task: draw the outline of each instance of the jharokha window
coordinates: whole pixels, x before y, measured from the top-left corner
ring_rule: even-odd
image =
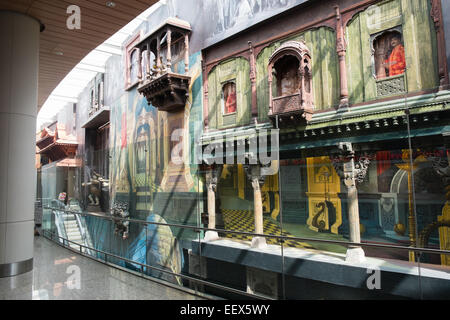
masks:
[[[402,39],[402,34],[398,31],[389,31],[383,33],[375,38],[373,41],[375,72],[376,79],[381,79],[398,75],[404,74],[406,68],[405,55],[405,51]]]
[[[223,113],[224,115],[234,113],[236,112],[237,105],[236,100],[236,86],[234,82],[229,82],[222,86],[222,97]]]
[[[300,80],[298,74],[299,66],[299,62],[297,58],[293,56],[288,55],[281,59],[275,64],[275,68],[277,75],[277,96],[286,96],[295,94],[299,92],[300,86]]]
[[[268,115],[270,120],[275,124],[285,126],[295,125],[306,120],[307,123],[312,118],[314,106],[312,84],[312,62],[310,52],[304,41],[287,41],[274,51],[269,60],[267,68],[269,91],[269,110]]]
[[[126,78],[125,88],[128,89],[137,84],[139,80],[139,76],[142,74],[140,71],[141,66],[139,64],[139,59],[140,51],[133,46],[140,41],[140,32],[133,37],[129,41],[125,48],[125,67],[126,65],[125,80]]]

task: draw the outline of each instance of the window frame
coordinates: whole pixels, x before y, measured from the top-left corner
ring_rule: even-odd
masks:
[[[130,68],[132,63],[131,61],[131,57],[132,53],[136,50],[138,50],[133,47],[139,42],[140,42],[142,35],[142,30],[131,37],[129,41],[125,44],[124,48],[125,54],[125,90],[128,91],[134,87],[139,83],[139,77],[136,81],[132,82]],[[138,69],[142,67],[139,64]],[[138,53],[139,55],[139,50]]]
[[[238,106],[237,91],[236,79],[234,78],[232,79],[230,79],[223,82],[221,82],[221,89],[222,87],[221,94],[221,106],[222,116],[227,116],[236,115],[238,110]],[[227,84],[231,84],[230,83],[234,84],[236,97],[236,107],[234,112],[230,112],[228,113],[225,112],[225,105],[224,88]]]

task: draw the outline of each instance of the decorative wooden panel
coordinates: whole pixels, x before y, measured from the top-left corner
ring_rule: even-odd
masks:
[[[309,30],[305,32],[297,34],[282,41],[273,43],[262,50],[257,58],[257,89],[258,117],[259,121],[268,121],[267,115],[269,108],[269,95],[267,68],[269,59],[273,52],[277,49],[284,43],[288,41],[304,41],[310,50],[312,61],[312,75],[315,110],[323,110],[339,104],[339,82],[338,59],[336,51],[336,37],[335,32],[331,29],[326,27],[322,27],[317,29]],[[275,90],[272,96],[276,96]],[[277,83],[274,78],[273,83]]]
[[[390,93],[385,90],[387,84],[383,82],[377,82],[374,75],[372,51],[370,39],[371,35],[400,26],[402,32],[407,68],[404,85],[398,79],[390,81],[389,86],[394,88],[392,93],[403,94],[402,85],[407,86],[407,92],[414,92],[434,88],[439,86],[436,44],[436,36],[430,16],[430,6],[429,1],[417,0],[394,0],[384,2],[370,7],[357,15],[349,22],[346,29],[347,51],[347,68],[350,103],[354,104],[373,100]],[[377,93],[383,92],[381,96]]]
[[[208,75],[208,94],[209,118],[208,120],[210,128],[222,128],[245,125],[249,123],[251,115],[251,95],[250,70],[250,64],[245,58],[235,58],[223,62],[214,68]],[[236,113],[232,115],[224,115],[222,108],[222,86],[229,81],[234,81],[236,84],[236,96],[237,106]]]

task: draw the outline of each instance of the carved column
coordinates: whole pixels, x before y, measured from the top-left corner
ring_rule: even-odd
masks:
[[[146,57],[147,61],[146,68],[146,79],[150,79],[151,73],[151,67],[152,69],[151,62],[151,55],[150,46],[151,45],[147,44],[146,49]]]
[[[431,16],[433,20],[436,32],[438,52],[439,77],[441,91],[442,90],[449,85],[449,81],[448,68],[446,58],[445,36],[443,26],[442,7],[441,0],[431,0]]]
[[[338,157],[333,160],[333,164],[339,176],[344,180],[344,184],[347,190],[348,212],[350,242],[355,243],[361,243],[360,232],[360,225],[358,201],[358,196],[356,182],[361,183],[365,178],[370,161],[366,158],[362,158],[355,164],[354,160],[355,156],[351,143],[340,143],[338,147],[340,152]],[[349,246],[346,256],[346,261],[353,262],[361,262],[365,260],[365,255],[363,249],[358,246]]]
[[[141,82],[142,82],[143,78],[142,71],[142,54],[140,49],[134,49],[137,51],[138,59],[138,81]]]
[[[167,62],[167,72],[171,72],[172,70],[171,66],[172,66],[171,60],[172,60],[171,52],[172,38],[172,33],[170,29],[168,29],[167,32],[167,54],[166,58]]]
[[[223,165],[214,165],[206,174],[207,194],[208,224],[208,229],[216,229],[216,197],[217,185],[223,170]],[[206,231],[204,238],[205,241],[209,241],[218,239],[220,237],[216,231]]]
[[[336,43],[337,47],[336,48],[338,56],[339,62],[340,84],[340,101],[339,110],[346,111],[349,106],[349,102],[348,97],[349,97],[348,90],[347,76],[346,59],[346,46],[344,32],[344,27],[342,23],[342,17],[340,13],[339,6],[335,5],[336,15],[336,34],[337,38]]]
[[[204,94],[203,113],[203,120],[205,133],[208,129],[209,105],[208,100],[209,99],[208,94],[208,75],[206,71],[206,66],[203,58],[202,61],[202,69],[204,81],[203,86],[204,90]]]
[[[184,58],[185,66],[185,73],[188,73],[189,69],[189,35],[187,34],[186,33],[184,41],[185,47],[185,60]]]
[[[156,76],[159,77],[161,74],[161,68],[162,70],[161,63],[161,45],[160,36],[158,36],[157,39],[157,45],[156,62],[156,72],[157,72]]]
[[[272,97],[273,99],[272,92],[272,87],[274,71],[272,65],[269,65],[268,72],[268,81],[269,85],[268,89],[269,93],[269,110],[268,114],[269,116],[273,114],[273,106]]]
[[[398,168],[407,172],[408,176],[408,224],[410,243],[410,247],[416,247],[417,245],[416,228],[417,226],[415,214],[414,201],[413,193],[415,192],[413,186],[413,173],[418,167],[417,159],[416,161],[411,160],[412,155],[410,149],[405,149],[402,153],[402,159],[405,163],[395,164]],[[409,251],[409,261],[413,262],[416,260],[414,251]]]
[[[251,91],[252,91],[251,106],[252,118],[256,120],[257,121],[258,114],[257,105],[257,99],[256,78],[256,63],[254,54],[254,50],[252,46],[252,42],[250,40],[248,43],[250,50],[250,71]]]
[[[248,178],[251,181],[254,192],[254,215],[255,229],[255,233],[260,234],[264,234],[263,225],[263,208],[261,191],[261,187],[264,183],[265,177],[261,173],[261,165],[244,165]],[[267,246],[265,237],[257,236],[253,237],[251,246],[254,248],[264,248]]]

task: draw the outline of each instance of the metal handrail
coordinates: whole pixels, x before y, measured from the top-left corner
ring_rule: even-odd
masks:
[[[286,240],[294,240],[316,242],[332,244],[339,244],[348,247],[358,246],[365,247],[370,247],[390,249],[395,249],[408,251],[412,251],[420,253],[429,253],[450,255],[450,250],[446,250],[426,248],[399,246],[386,244],[346,242],[347,241],[321,239],[307,238],[291,236],[273,235],[261,234],[241,231],[237,231],[221,229],[209,228],[197,226],[182,225],[178,224],[146,221],[137,219],[129,218],[114,217],[114,220],[127,221],[147,225],[156,225],[169,226],[179,228],[191,229],[197,232],[204,231],[214,231],[229,234],[236,234],[256,237],[254,236],[279,239],[282,244]],[[67,210],[64,211],[81,215],[92,216],[108,220],[113,220],[112,216],[100,215],[84,212],[78,212]],[[51,207],[45,208],[48,209],[52,209]]]
[[[62,237],[55,233],[47,230],[43,230],[43,235],[48,239],[56,243],[57,245],[61,243],[53,241],[54,234],[59,240],[63,240],[62,245],[66,248],[75,252],[79,253],[84,256],[93,259],[102,263],[102,259],[95,258],[91,255],[87,255],[83,253],[82,248],[89,249],[101,254],[105,255],[104,263],[110,265],[107,260],[106,256],[112,257],[120,260],[139,265],[140,267],[141,274],[144,275],[143,268],[148,268],[152,269],[178,277],[184,278],[188,280],[220,289],[226,291],[254,298],[265,300],[276,300],[270,297],[254,294],[224,286],[211,282],[185,275],[176,273],[163,269],[145,264],[132,260],[123,257],[104,251],[89,247]],[[66,242],[71,243],[78,245],[80,249],[78,252],[69,246],[71,245],[66,245]],[[50,234],[51,236],[49,239],[45,234]],[[185,287],[177,286],[181,290]],[[167,282],[169,281],[161,280]]]

